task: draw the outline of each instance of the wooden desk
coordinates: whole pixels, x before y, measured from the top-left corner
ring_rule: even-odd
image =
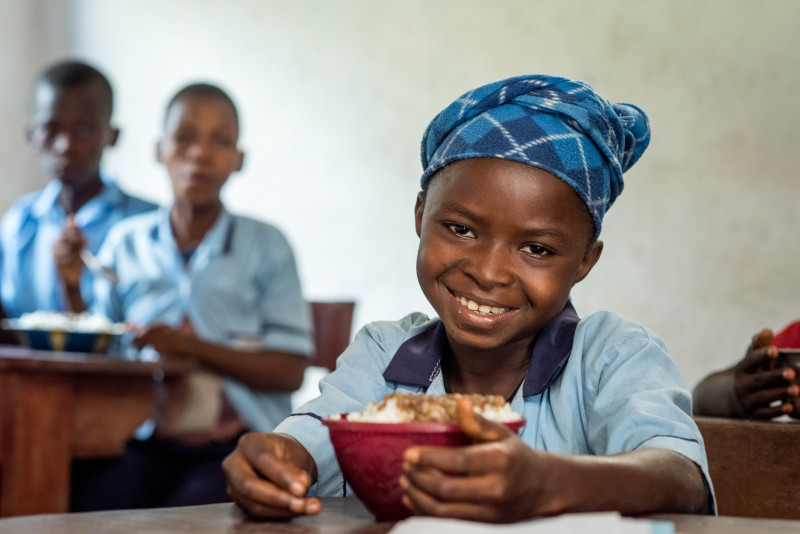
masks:
[[[68,508],[70,462],[75,458],[106,457],[120,454],[138,426],[151,417],[153,409],[153,377],[156,372],[171,376],[189,371],[191,365],[181,362],[137,362],[100,355],[36,351],[20,347],[0,345],[0,516],[66,512]]]
[[[717,498],[718,512],[723,515],[750,517],[765,517],[789,519],[800,519],[800,457],[797,453],[797,448],[800,443],[800,422],[780,422],[704,417],[694,417],[705,441],[710,474]]]
[[[231,503],[189,507],[71,514],[41,515],[0,519],[0,534],[83,534],[87,532],[113,532],[117,534],[138,534],[143,532],[176,533],[224,533],[251,534],[265,533],[300,534],[386,534],[394,524],[390,522],[376,522],[373,518],[355,498],[323,498],[323,511],[319,516],[299,518],[285,522],[256,521],[248,520],[236,506]],[[680,534],[785,534],[800,533],[800,521],[684,515],[659,515],[651,517],[672,521]]]

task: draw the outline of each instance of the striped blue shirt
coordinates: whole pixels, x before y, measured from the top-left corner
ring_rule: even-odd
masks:
[[[58,201],[62,186],[61,181],[53,180],[43,190],[25,195],[17,200],[4,216],[0,225],[0,292],[3,308],[10,318],[39,310],[62,311],[66,309],[61,282],[56,269],[52,248],[65,226],[67,216]],[[75,221],[87,239],[87,247],[96,253],[111,227],[124,218],[154,209],[156,204],[132,196],[122,191],[113,180],[103,176],[105,187],[76,212]],[[92,304],[92,273],[84,269],[81,282],[82,295],[85,303]]]

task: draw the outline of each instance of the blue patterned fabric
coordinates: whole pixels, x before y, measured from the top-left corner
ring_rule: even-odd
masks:
[[[603,99],[585,82],[544,75],[525,75],[495,82],[467,92],[437,115],[426,129],[422,142],[421,157],[424,170],[421,181],[422,188],[436,172],[450,163],[466,158],[487,157],[513,160],[541,168],[564,180],[576,191],[587,206],[595,224],[595,237],[600,234],[603,217],[623,188],[622,174],[637,161],[649,144],[650,128],[648,118],[641,109],[631,104],[612,104]]]

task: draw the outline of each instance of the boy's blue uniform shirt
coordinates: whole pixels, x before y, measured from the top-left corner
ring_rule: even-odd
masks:
[[[39,310],[62,311],[66,309],[62,285],[56,269],[52,248],[66,224],[66,215],[58,200],[63,185],[57,180],[52,180],[43,190],[26,195],[17,200],[3,218],[0,229],[0,292],[4,309],[10,318]],[[87,247],[96,253],[111,227],[124,218],[155,209],[156,204],[130,195],[122,191],[112,179],[103,176],[104,188],[75,213],[75,221],[87,239]],[[92,273],[84,269],[81,282],[82,297],[88,306],[92,301]]]
[[[711,485],[702,437],[691,417],[691,396],[659,337],[642,326],[610,312],[598,312],[580,321],[569,302],[563,312],[543,330],[534,347],[532,363],[522,386],[511,400],[512,409],[526,418],[527,424],[520,434],[523,441],[533,448],[561,454],[610,455],[645,448],[664,448],[680,453],[700,466],[709,490]],[[338,361],[336,371],[321,380],[319,397],[296,409],[294,414],[278,426],[275,431],[292,435],[311,453],[317,465],[318,479],[316,490],[319,495],[342,495],[346,490],[326,429],[318,420],[325,415],[363,410],[367,404],[396,391],[433,394],[446,393],[440,366],[445,333],[439,320],[415,313],[397,322],[375,322],[364,327]]]
[[[120,281],[114,288],[104,280],[95,281],[96,303],[92,311],[106,315],[115,321],[126,321],[143,326],[158,322],[178,328],[187,317],[199,338],[223,345],[257,347],[306,355],[312,352],[311,322],[309,309],[303,297],[293,253],[287,240],[277,228],[262,222],[231,214],[223,210],[186,265],[174,239],[169,219],[169,208],[162,208],[154,212],[128,219],[113,229],[98,254],[99,259],[116,270]],[[249,429],[270,432],[291,410],[290,393],[257,391],[230,379],[224,379],[224,387],[228,398]],[[156,353],[146,346],[140,353],[130,349],[129,357],[147,359],[156,358]]]

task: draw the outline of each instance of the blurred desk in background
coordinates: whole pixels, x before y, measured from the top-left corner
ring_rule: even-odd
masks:
[[[704,439],[709,465],[710,474],[716,495],[719,515],[800,519],[800,456],[796,453],[800,440],[800,423],[794,420],[783,422],[705,417],[694,417]]]
[[[126,443],[141,424],[152,416],[154,403],[154,373],[168,378],[188,372],[193,368],[189,362],[138,362],[96,354],[38,351],[15,346],[0,345],[0,517],[31,514],[67,512],[69,503],[70,465],[74,458],[109,457],[122,454]]]

